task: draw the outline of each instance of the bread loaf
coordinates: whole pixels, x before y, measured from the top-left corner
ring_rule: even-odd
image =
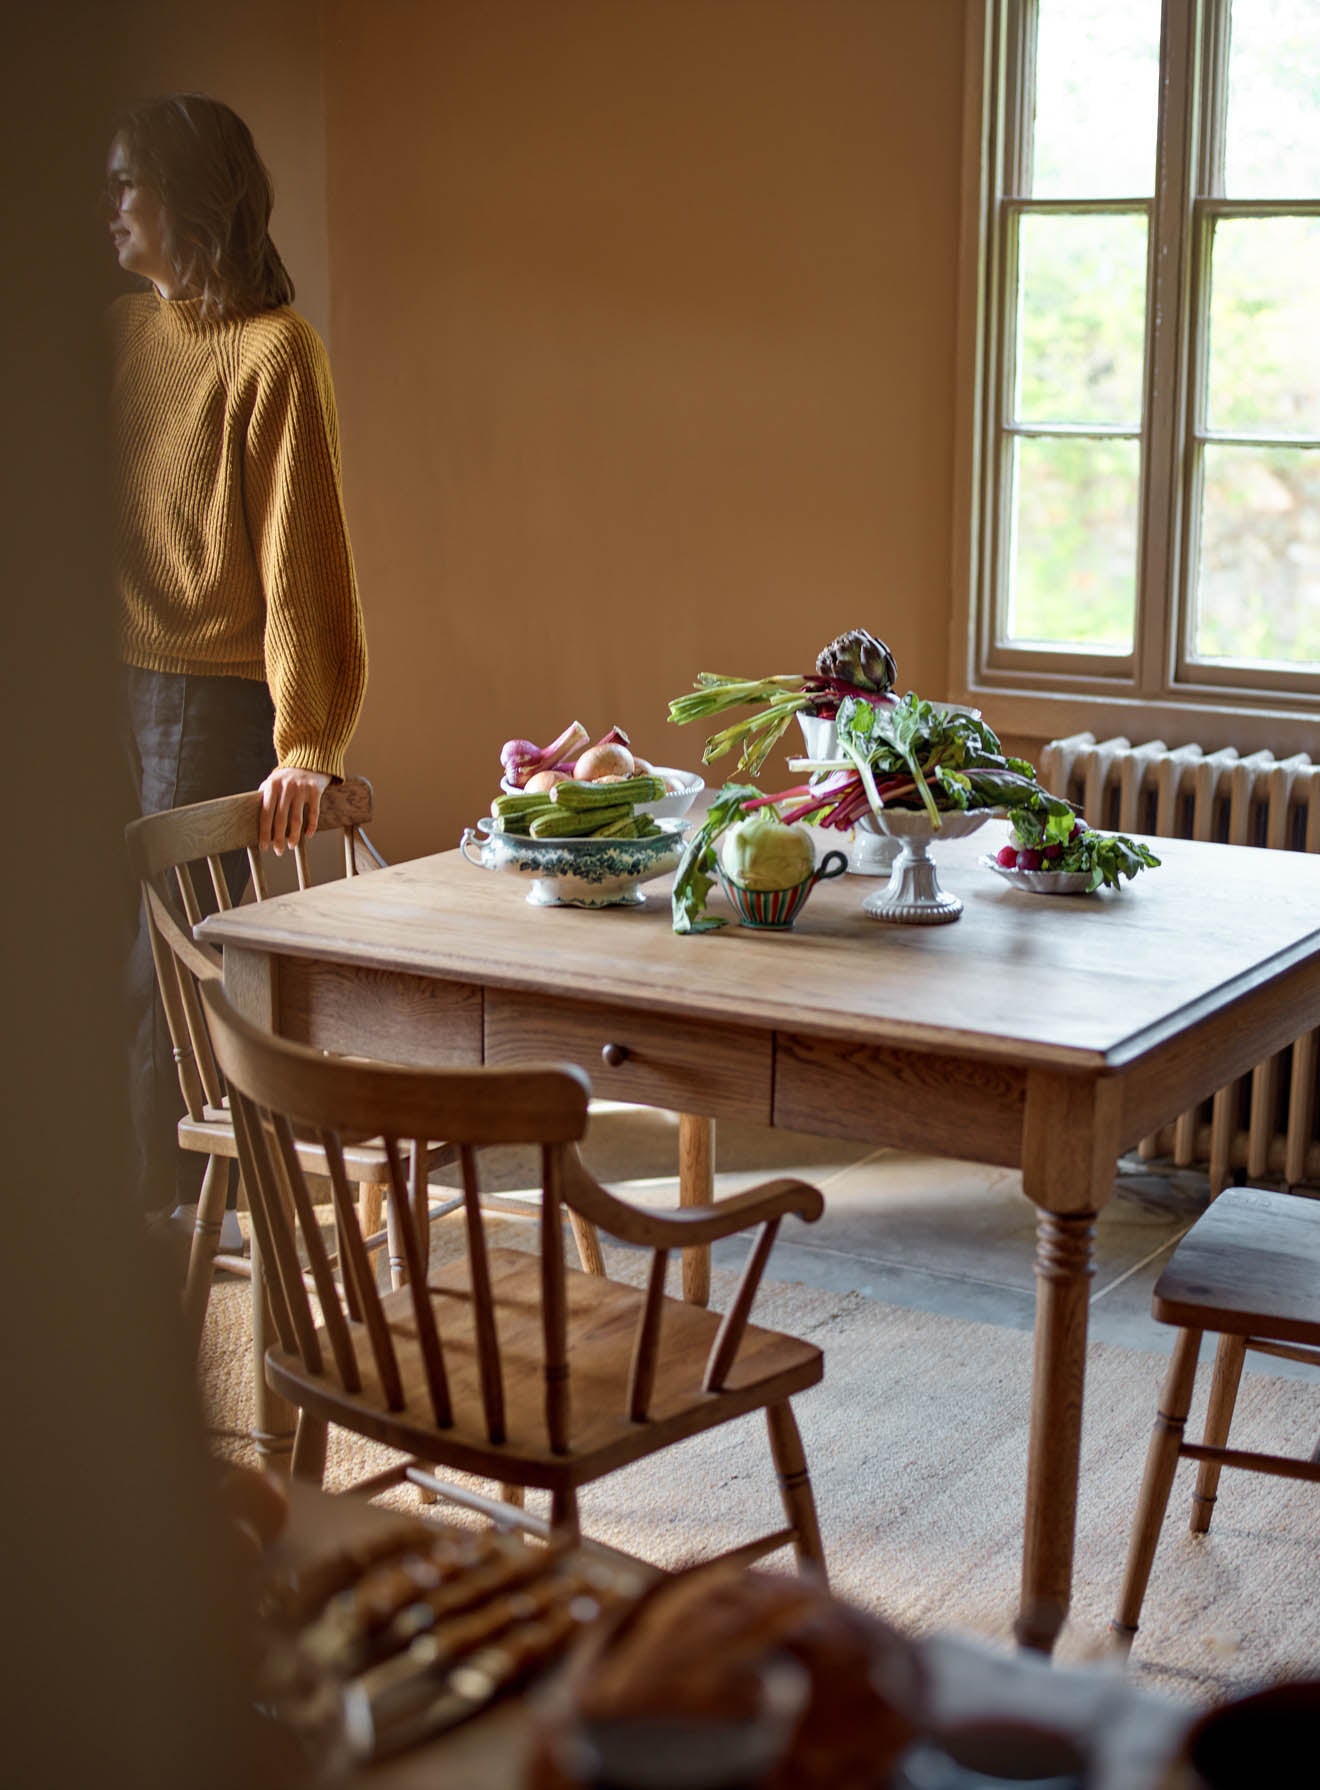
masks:
[[[755,1722],[767,1665],[788,1658],[805,1674],[804,1692],[777,1761],[756,1780],[768,1789],[879,1790],[889,1783],[894,1762],[917,1734],[924,1701],[924,1677],[912,1644],[886,1624],[838,1600],[809,1580],[716,1565],[658,1580],[640,1598],[590,1634],[570,1665],[559,1713],[584,1736],[607,1726],[614,1737],[630,1722],[651,1747],[666,1723],[692,1734],[704,1722],[716,1725],[749,1718]],[[538,1790],[554,1790],[573,1781],[564,1763],[570,1752],[547,1732],[531,1780]]]

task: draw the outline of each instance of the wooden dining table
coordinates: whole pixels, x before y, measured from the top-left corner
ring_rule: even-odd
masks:
[[[935,844],[941,882],[966,904],[956,923],[922,927],[874,920],[861,910],[875,883],[849,875],[818,885],[794,929],[782,933],[738,926],[686,937],[672,932],[666,883],[649,884],[645,905],[598,910],[530,906],[520,877],[481,869],[451,851],[207,918],[198,936],[222,947],[229,995],[251,1019],[316,1048],[436,1067],[566,1060],[587,1068],[598,1096],[686,1113],[691,1127],[726,1118],[1021,1169],[1023,1195],[1036,1206],[1036,1320],[1017,1640],[1049,1653],[1068,1610],[1072,1577],[1093,1236],[1122,1152],[1320,1022],[1320,856],[1175,840],[1149,840],[1163,863],[1116,891],[1057,898],[1012,889],[976,860],[1005,837],[997,821],[973,836]],[[710,1162],[693,1142],[682,1197],[697,1199],[709,1183]],[[711,914],[730,912],[715,893]]]

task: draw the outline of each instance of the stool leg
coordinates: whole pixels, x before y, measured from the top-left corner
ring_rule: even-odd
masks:
[[[391,1290],[396,1290],[405,1284],[407,1276],[405,1254],[398,1203],[392,1196],[385,1201],[385,1214],[387,1233],[387,1250]]]
[[[1117,1613],[1110,1626],[1119,1647],[1126,1653],[1134,1637],[1169,1498],[1191,1400],[1202,1332],[1186,1330],[1179,1332],[1161,1392],[1131,1536]]]
[[[1246,1341],[1243,1337],[1222,1335],[1217,1349],[1203,1439],[1207,1446],[1226,1447],[1246,1351]],[[1193,1499],[1190,1526],[1191,1533],[1207,1533],[1210,1526],[1221,1468],[1218,1462],[1203,1461],[1200,1465]]]

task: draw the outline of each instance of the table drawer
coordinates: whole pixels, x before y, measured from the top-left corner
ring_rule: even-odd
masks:
[[[278,979],[278,1023],[281,1033],[294,1041],[339,1054],[371,1056],[388,1062],[423,1067],[475,1067],[481,1062],[483,1001],[480,987],[368,968],[292,957],[280,960]]]
[[[589,1072],[594,1092],[603,1097],[715,1117],[742,1117],[763,1124],[770,1123],[772,1035],[741,1028],[710,1028],[673,1018],[581,1002],[487,989],[485,1005],[485,1062],[496,1066],[567,1059]]]
[[[773,1122],[777,1127],[1010,1166],[1020,1163],[1026,1075],[1020,1067],[780,1033],[776,1041]]]

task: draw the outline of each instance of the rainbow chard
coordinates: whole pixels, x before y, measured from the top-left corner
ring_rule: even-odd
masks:
[[[760,679],[749,679],[705,672],[698,674],[694,690],[669,702],[669,719],[680,725],[737,708],[753,708],[760,712],[726,726],[706,739],[702,762],[709,763],[736,749],[740,754],[736,770],[755,777],[798,713],[832,719],[846,701],[859,699],[881,708],[892,705],[896,669],[893,656],[886,644],[863,629],[853,629],[835,639],[818,655],[813,671],[806,675],[780,674]]]

